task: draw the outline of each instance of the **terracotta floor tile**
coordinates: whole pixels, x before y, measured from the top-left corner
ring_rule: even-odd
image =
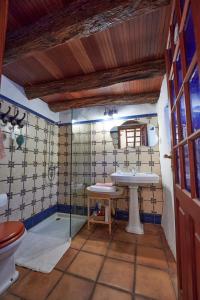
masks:
[[[57,264],[55,268],[61,270],[61,271],[65,271],[72,261],[78,252],[78,250],[71,248],[69,248],[69,249],[60,260]]]
[[[176,275],[177,273],[177,266],[175,261],[168,261],[169,271],[172,275]]]
[[[132,243],[128,243],[119,241],[112,241],[110,247],[109,246],[108,256],[114,258],[121,259],[125,260],[129,262],[134,262],[135,260],[135,249],[136,245]]]
[[[132,298],[133,297],[129,294],[125,292],[121,291],[119,291],[115,289],[101,285],[102,284],[97,284],[95,289],[94,294],[92,298],[92,300],[131,300]]]
[[[90,225],[90,229],[88,229],[88,225],[87,224],[81,229],[80,233],[90,236],[94,231],[95,230],[95,226],[91,224]]]
[[[164,271],[151,268],[137,265],[136,276],[136,293],[155,299],[160,300],[174,300],[176,299],[174,291],[169,275]]]
[[[22,279],[23,277],[27,275],[30,271],[30,269],[18,266],[16,266],[17,271],[19,271],[19,276],[18,280]]]
[[[107,241],[102,239],[98,239],[92,238],[94,239],[88,239],[86,243],[84,245],[82,249],[83,250],[94,253],[98,254],[105,255],[109,244],[109,241]]]
[[[0,300],[20,300],[20,298],[16,296],[12,295],[8,293],[7,293],[3,295],[0,295]]]
[[[177,267],[176,262],[172,253],[170,249],[169,250],[169,246],[167,250],[166,249],[166,253],[169,269],[169,270],[172,275],[176,275],[177,273]]]
[[[139,246],[138,244],[137,253],[137,263],[159,268],[163,269],[167,269],[168,267],[167,261],[166,259],[165,252],[161,249],[151,247],[143,246]]]
[[[175,262],[175,259],[173,254],[169,247],[169,245],[166,250],[167,259],[171,261]]]
[[[103,239],[104,239],[108,241],[112,238],[112,235],[110,235],[108,230],[108,226],[102,225],[101,227],[97,227],[92,234],[91,233],[90,239],[96,239],[94,238],[100,239],[98,238]]]
[[[145,223],[143,224],[144,228],[144,233],[147,234],[157,234],[155,235],[162,233],[162,229],[161,225],[153,224],[149,224]]]
[[[113,238],[113,240],[116,240],[124,242],[136,243],[137,239],[137,235],[136,234],[132,234],[127,232],[126,231],[121,229],[117,229],[114,233]]]
[[[125,230],[126,226],[128,225],[128,221],[121,220],[117,220],[116,223],[117,228],[124,230]]]
[[[170,275],[172,282],[175,292],[177,299],[178,297],[178,285],[177,276],[175,275]]]
[[[126,290],[132,292],[133,287],[134,269],[134,265],[130,263],[107,258],[105,262],[99,278],[99,282],[100,282]]]
[[[87,236],[87,235],[80,234],[76,236],[72,239],[71,245],[71,249],[72,248],[80,250],[83,245],[88,237]]]
[[[74,276],[67,274],[63,276],[61,280],[53,291],[48,298],[48,300],[88,300],[92,292],[93,287],[93,283],[83,279],[77,278]]]
[[[163,249],[164,247],[167,251],[169,247],[168,244],[168,243],[165,236],[164,232],[161,232],[160,236],[162,241],[163,247]]]
[[[134,300],[153,300],[150,298],[148,298],[144,296],[140,295],[135,295]],[[159,300],[160,300],[160,299],[159,298]]]
[[[87,278],[92,280],[96,280],[97,276],[103,261],[103,257],[97,255],[84,252],[81,251],[72,263],[67,270],[68,272]]]
[[[81,235],[87,236],[87,238],[94,232],[94,228],[93,230],[88,230],[86,227],[84,230],[83,228],[80,232],[80,236]]]
[[[160,236],[158,235],[146,234],[148,235],[143,234],[145,235],[138,235],[137,242],[139,243],[137,244],[146,245],[150,247],[164,248],[163,247],[162,242]]]
[[[31,272],[26,276],[14,284],[10,289],[12,293],[27,300],[41,300],[45,299],[48,294],[58,281],[61,277],[62,273],[54,269],[51,273],[47,274],[36,272]]]

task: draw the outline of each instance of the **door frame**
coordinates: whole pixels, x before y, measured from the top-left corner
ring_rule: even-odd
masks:
[[[178,280],[179,299],[190,300],[200,299],[200,276],[197,270],[200,265],[200,200],[197,198],[200,197],[197,192],[197,178],[196,161],[194,147],[194,140],[200,137],[200,130],[193,132],[192,124],[190,100],[189,81],[197,65],[199,75],[200,77],[200,17],[198,12],[200,12],[200,0],[185,0],[183,10],[181,7],[181,0],[174,0],[172,4],[172,9],[166,53],[166,64],[168,91],[170,101],[171,115],[171,127],[172,147],[174,190],[174,199],[176,231],[177,264]],[[186,49],[184,37],[184,28],[190,7],[194,26],[196,46],[196,50],[189,66],[187,66],[186,55]],[[183,129],[181,125],[180,104],[183,100],[185,104],[186,120],[186,131],[187,135],[183,137]],[[190,176],[190,190],[188,190],[187,183],[185,176],[186,172],[185,151],[188,147],[189,172]],[[180,88],[178,77],[180,74],[177,67],[177,58],[180,52],[181,58],[180,62],[183,81]],[[174,43],[174,36],[176,36],[176,27],[178,27],[178,41]],[[184,100],[181,99],[184,94]]]

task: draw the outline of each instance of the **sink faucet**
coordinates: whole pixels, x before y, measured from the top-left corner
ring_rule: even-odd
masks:
[[[120,168],[118,167],[116,170],[117,173],[121,173],[122,172]]]
[[[136,172],[134,167],[133,169],[132,167],[131,172],[131,173],[135,175]]]

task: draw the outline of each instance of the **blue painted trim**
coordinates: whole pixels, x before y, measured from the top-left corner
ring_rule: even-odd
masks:
[[[57,204],[57,212],[69,213],[74,214],[87,215],[87,207],[80,206],[76,205],[72,205],[70,208],[70,205],[64,204]]]
[[[64,204],[57,204],[57,210],[58,212],[69,213],[76,214],[80,213],[81,214],[87,215],[87,207],[77,206],[72,206],[70,210],[70,205]],[[140,212],[140,216],[141,222],[145,223],[160,224],[161,224],[161,220],[162,216],[159,214],[141,213]],[[118,210],[117,209],[115,218],[119,220],[127,220],[128,222],[128,211]],[[91,208],[91,213],[94,209],[95,208]]]
[[[53,214],[57,212],[57,205],[55,205],[53,206],[48,208],[42,211],[23,221],[24,225],[27,230],[31,228],[39,223]]]
[[[56,122],[52,120],[37,112],[21,104],[20,104],[17,102],[1,94],[0,93],[0,98],[1,98],[6,101],[20,108],[24,109],[24,110],[34,114],[35,115],[46,120],[47,121],[54,124],[58,125],[58,122]]]
[[[117,210],[116,213],[115,219],[116,218],[118,220],[123,220],[128,221],[128,211]]]
[[[141,213],[140,212],[140,216],[141,222],[145,223],[160,224],[161,224],[161,220],[162,216],[158,214]],[[116,219],[123,220],[127,220],[128,222],[128,213],[127,211],[117,210],[116,215]]]
[[[60,127],[63,126],[75,124],[86,124],[93,123],[104,122],[114,120],[123,120],[136,118],[149,117],[153,117],[157,116],[157,113],[150,113],[152,114],[147,114],[135,115],[125,116],[113,119],[112,118],[106,119],[96,119],[83,121],[79,121],[72,123],[68,123],[70,122],[58,124]]]
[[[57,204],[57,212],[66,213],[70,213],[71,209],[70,211],[70,205],[61,204]]]
[[[65,122],[63,123],[59,122],[56,124],[60,127],[65,126],[72,125],[72,123],[70,122]],[[73,124],[77,124],[78,123],[73,123]]]
[[[64,204],[57,204],[47,209],[23,221],[24,224],[27,230],[31,228],[47,218],[53,214],[57,212],[66,213],[78,214],[83,215],[81,214],[87,215],[87,209],[86,207],[78,206],[72,206],[70,209],[70,205]],[[161,224],[161,218],[162,216],[158,214],[154,214],[142,213],[140,214],[141,222],[145,223],[160,224]],[[118,220],[124,220],[128,221],[128,212],[126,211],[118,210],[117,209],[115,218]],[[91,212],[92,212],[94,208],[91,208]]]

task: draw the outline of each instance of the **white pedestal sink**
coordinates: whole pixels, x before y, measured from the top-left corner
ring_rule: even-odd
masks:
[[[111,173],[111,178],[114,182],[126,185],[129,187],[129,222],[126,228],[126,231],[131,233],[140,234],[144,234],[143,225],[140,221],[139,209],[138,196],[138,186],[142,184],[147,184],[158,183],[159,181],[159,176],[153,173],[142,173],[122,172]]]

